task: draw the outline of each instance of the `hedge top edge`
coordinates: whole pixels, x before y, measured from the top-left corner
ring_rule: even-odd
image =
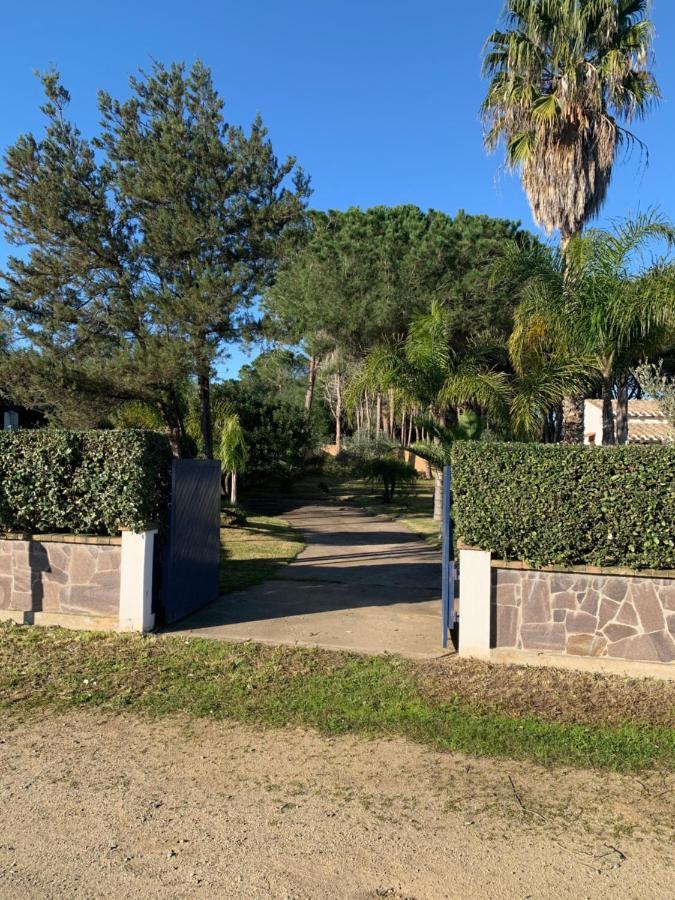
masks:
[[[675,445],[599,447],[480,442],[456,442],[452,450],[453,494],[457,538],[463,543],[499,554],[504,560],[520,560],[535,565],[572,565],[621,566],[637,569],[675,570]]]
[[[153,432],[137,430],[77,430],[35,429],[0,433],[0,532],[97,534],[116,535],[123,529],[141,532],[149,522],[163,522],[166,514],[171,453],[167,437]]]

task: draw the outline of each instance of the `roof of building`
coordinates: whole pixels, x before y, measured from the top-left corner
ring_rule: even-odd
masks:
[[[665,421],[665,417],[658,402],[654,400],[628,400],[628,412],[629,418],[636,419],[656,419]],[[590,405],[601,410],[603,403],[602,399],[592,399],[585,401]],[[618,406],[617,400],[612,401],[614,413],[616,414]]]
[[[645,444],[668,443],[675,440],[675,428],[667,422],[630,421],[628,431],[628,444]]]
[[[667,443],[675,441],[675,427],[669,423],[656,400],[628,400],[628,444],[656,444]],[[601,399],[591,399],[584,402],[596,409],[601,410],[603,402]],[[618,408],[617,400],[612,401],[615,416]]]

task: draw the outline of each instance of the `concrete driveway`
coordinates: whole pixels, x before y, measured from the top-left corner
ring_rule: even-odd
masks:
[[[180,622],[176,630],[186,634],[233,641],[251,640],[275,644],[294,644],[369,653],[389,652],[414,657],[434,657],[442,654],[440,608],[441,570],[440,553],[397,523],[380,520],[357,509],[323,502],[306,502],[282,513],[283,517],[302,532],[306,546],[296,560],[280,569],[275,579],[225,596]]]

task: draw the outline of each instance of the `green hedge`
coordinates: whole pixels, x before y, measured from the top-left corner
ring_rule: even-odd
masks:
[[[143,431],[73,431],[37,429],[0,433],[0,532],[117,534],[123,528],[139,531],[148,521],[163,521],[168,501],[168,478],[171,454],[168,442],[162,435]]]
[[[458,541],[493,552],[500,558],[526,561],[536,565],[559,564],[675,569],[675,445],[603,447],[457,442],[452,451],[454,517]]]

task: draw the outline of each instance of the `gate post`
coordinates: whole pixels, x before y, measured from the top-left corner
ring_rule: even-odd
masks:
[[[442,648],[448,648],[448,632],[455,627],[456,618],[454,604],[455,569],[454,558],[454,532],[452,518],[452,501],[451,466],[445,465],[443,471],[442,537]]]
[[[154,556],[154,538],[158,529],[153,529],[138,533],[122,531],[119,616],[118,625],[119,631],[134,631],[143,633],[154,630],[155,617],[152,611],[153,568]]]
[[[491,552],[468,548],[460,548],[460,590],[461,622],[459,648],[460,655],[475,656],[481,658],[489,657],[490,651],[491,596]]]

